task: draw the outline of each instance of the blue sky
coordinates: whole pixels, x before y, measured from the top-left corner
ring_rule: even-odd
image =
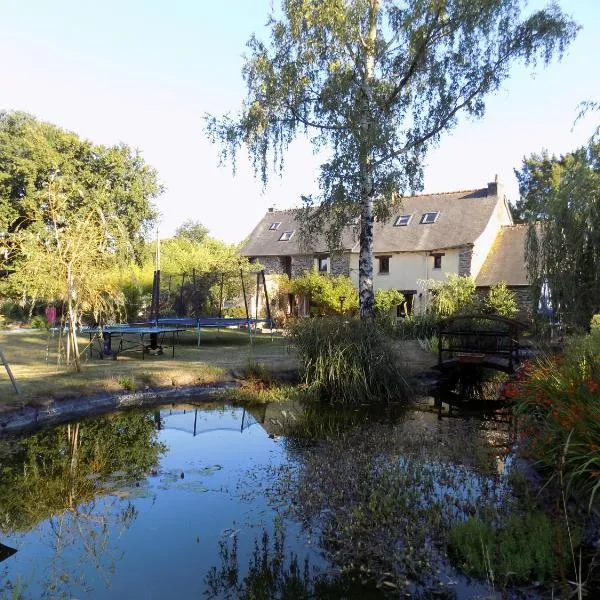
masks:
[[[121,141],[141,150],[147,162],[156,167],[167,190],[157,203],[162,216],[161,237],[169,236],[185,218],[198,219],[210,229],[212,236],[234,243],[246,237],[270,205],[286,208],[298,205],[300,194],[314,192],[318,164],[307,142],[297,141],[289,151],[284,179],[273,177],[265,193],[242,156],[235,179],[230,168],[217,166],[217,150],[203,136],[203,114],[236,111],[245,95],[240,70],[246,42],[253,32],[266,37],[265,25],[271,0],[229,0],[223,3],[206,0],[53,0],[0,0],[2,31],[0,43],[0,109],[19,109],[71,130],[98,143],[113,144]],[[572,127],[581,100],[600,100],[600,78],[597,74],[597,59],[600,48],[600,0],[562,0],[558,4],[584,27],[560,64],[556,62],[532,75],[531,70],[516,66],[501,92],[488,99],[485,118],[475,121],[463,119],[457,128],[445,134],[438,149],[429,154],[425,174],[425,192],[438,192],[482,187],[497,174],[506,187],[509,198],[514,201],[518,194],[513,169],[520,166],[523,156],[546,149],[553,153],[565,153],[585,143],[599,119],[597,115]],[[530,2],[531,9],[546,4],[540,0]]]

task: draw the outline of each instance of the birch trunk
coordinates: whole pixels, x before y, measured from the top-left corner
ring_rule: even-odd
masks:
[[[371,130],[371,109],[370,105],[375,59],[375,47],[377,28],[377,18],[380,7],[380,0],[370,0],[368,32],[365,41],[364,58],[364,72],[362,84],[362,113],[359,128],[359,153],[361,196],[361,220],[359,266],[359,287],[360,317],[366,319],[374,318],[375,310],[373,279],[373,234],[374,212],[374,197],[375,193],[373,177]]]

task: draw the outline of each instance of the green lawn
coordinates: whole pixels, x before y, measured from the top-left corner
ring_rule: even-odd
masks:
[[[0,331],[0,346],[9,364],[21,390],[21,396],[16,396],[5,369],[0,364],[0,403],[10,403],[24,400],[65,397],[113,391],[162,387],[176,385],[189,385],[230,380],[237,374],[241,374],[250,363],[263,363],[272,371],[293,369],[298,365],[293,352],[289,351],[287,341],[279,335],[271,336],[267,333],[254,335],[251,345],[247,332],[236,330],[203,330],[201,348],[196,347],[197,338],[194,332],[181,333],[172,359],[169,347],[162,356],[148,356],[142,361],[141,352],[121,354],[116,361],[110,359],[88,358],[84,352],[81,374],[66,369],[63,363],[57,365],[58,336],[51,337],[46,331],[31,330],[24,332]],[[89,340],[81,336],[80,347],[82,353]]]

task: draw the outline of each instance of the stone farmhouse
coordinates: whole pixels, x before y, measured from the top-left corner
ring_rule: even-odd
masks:
[[[530,305],[524,259],[525,226],[513,224],[511,210],[500,184],[496,181],[481,189],[404,197],[392,218],[384,223],[374,223],[374,289],[398,289],[406,298],[406,303],[398,308],[398,316],[426,311],[429,298],[427,280],[445,281],[449,273],[473,276],[481,294],[503,280],[517,292],[523,310]],[[269,210],[250,235],[241,252],[251,260],[264,266],[266,274],[287,274],[291,279],[312,268],[321,273],[349,275],[358,287],[358,224],[349,223],[342,235],[342,251],[331,255],[324,240],[319,241],[309,250],[303,248],[296,219],[297,210]],[[305,315],[308,311],[308,300],[290,298],[284,308]]]

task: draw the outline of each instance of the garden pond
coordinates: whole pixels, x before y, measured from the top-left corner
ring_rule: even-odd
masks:
[[[186,398],[186,404],[111,414],[48,429],[23,437],[0,440],[0,598],[377,598],[381,597],[500,598],[500,582],[490,563],[488,578],[471,580],[452,564],[448,548],[453,526],[477,515],[492,523],[518,503],[511,480],[510,446],[515,429],[508,413],[494,411],[491,418],[442,418],[427,410],[373,416],[356,411],[340,414],[304,411],[298,405],[270,404],[246,409],[219,403],[197,404]],[[532,589],[510,592],[517,597],[535,597]]]

